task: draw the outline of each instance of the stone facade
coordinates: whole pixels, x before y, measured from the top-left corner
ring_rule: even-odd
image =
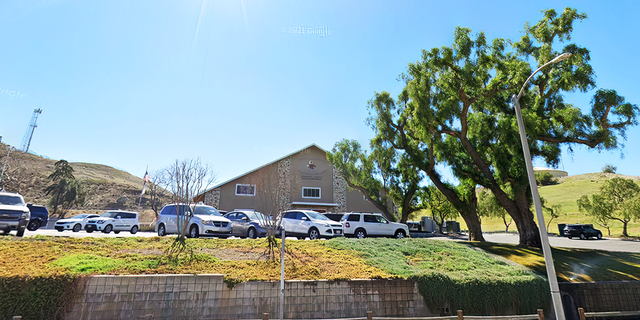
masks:
[[[83,292],[76,300],[71,312],[64,319],[231,319],[261,319],[264,313],[269,313],[271,319],[276,319],[279,313],[280,289],[280,281],[254,281],[237,284],[232,288],[225,284],[222,275],[151,275],[109,276],[91,276]],[[317,281],[286,281],[285,288],[284,317],[288,319],[325,319],[365,317],[368,310],[376,317],[413,317],[433,315],[425,305],[423,297],[418,293],[417,284],[411,280],[395,279],[377,279],[379,280]]]
[[[206,193],[205,194],[205,198],[204,203],[207,205],[212,206],[216,208],[219,208],[220,200],[220,188],[218,187]]]
[[[278,162],[278,177],[277,200],[279,209],[281,209],[277,211],[285,211],[291,209],[290,205],[291,173],[291,157],[286,157]]]
[[[339,172],[335,166],[333,166],[333,198],[335,203],[340,205],[334,208],[335,212],[347,212],[347,186],[346,182],[343,177],[339,173]]]

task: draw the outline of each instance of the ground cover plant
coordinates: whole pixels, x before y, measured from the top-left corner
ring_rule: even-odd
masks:
[[[640,253],[602,251],[602,250],[566,248],[552,248],[554,263],[559,281],[577,282],[582,281],[640,281]],[[533,270],[540,274],[547,275],[541,250],[508,244],[487,243],[469,242],[470,245],[501,256]]]
[[[173,238],[70,238],[38,236],[31,238],[0,237],[0,255],[5,258],[0,263],[0,291],[3,295],[0,300],[0,319],[21,313],[24,319],[54,318],[68,307],[73,299],[73,284],[81,283],[83,277],[96,274],[189,274],[212,273],[223,274],[228,285],[251,280],[278,280],[280,276],[279,258],[274,261],[266,258],[266,239],[246,240],[190,239],[186,242],[194,254],[182,256],[178,261],[167,259],[164,253],[172,244]],[[304,280],[320,279],[339,280],[358,278],[411,278],[418,281],[423,295],[437,307],[452,301],[466,301],[466,305],[451,305],[465,308],[465,313],[488,314],[494,310],[514,310],[491,301],[524,301],[515,310],[519,312],[535,312],[535,308],[546,306],[545,281],[524,268],[515,266],[459,243],[421,239],[396,240],[392,239],[335,239],[328,241],[287,241],[286,278]],[[483,289],[504,294],[505,299],[494,299],[487,301]],[[44,298],[53,307],[44,311],[32,306],[38,306]],[[519,292],[530,292],[530,298],[518,296]]]

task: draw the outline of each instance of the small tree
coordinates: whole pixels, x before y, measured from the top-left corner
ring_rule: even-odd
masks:
[[[420,197],[423,207],[428,209],[432,213],[432,218],[436,223],[438,225],[439,233],[443,234],[443,223],[448,219],[452,219],[458,217],[458,212],[442,193],[434,186],[429,186],[422,189],[421,195]]]
[[[177,222],[178,235],[167,253],[170,258],[177,260],[181,254],[187,249],[186,240],[187,229],[192,215],[191,208],[194,198],[216,180],[216,175],[208,165],[202,164],[199,158],[195,159],[175,160],[174,163],[164,170],[166,179],[166,188],[170,193],[172,198],[172,202],[182,204],[177,206],[176,222]]]
[[[543,186],[554,185],[558,183],[551,173],[547,172],[536,172],[535,174],[536,184],[539,186]]]
[[[626,179],[617,177],[606,181],[600,188],[600,192],[591,196],[583,195],[577,202],[580,211],[584,211],[598,221],[602,222],[607,226],[609,220],[616,220],[623,223],[623,235],[628,236],[627,226],[630,221],[640,218],[640,187],[631,179]]]
[[[606,164],[602,169],[602,172],[605,173],[611,173],[615,174],[617,170],[617,167],[610,164]]]
[[[60,206],[66,197],[68,203],[73,202],[74,199],[70,201],[68,200],[73,194],[66,195],[67,190],[74,194],[76,189],[70,190],[69,187],[72,181],[76,181],[73,174],[74,170],[72,166],[65,160],[60,160],[55,163],[53,172],[47,177],[52,183],[44,189],[46,195],[53,195],[50,204],[53,208],[52,215],[55,215],[59,206]],[[58,216],[62,219],[64,216],[64,209]]]
[[[560,215],[564,213],[562,210],[562,206],[558,204],[554,205],[548,205],[547,200],[541,197],[540,199],[543,210],[544,211],[548,214],[550,218],[546,226],[547,230],[549,230],[550,225],[553,220],[558,218]]]
[[[478,214],[482,217],[497,217],[501,218],[505,227],[505,232],[508,232],[509,228],[514,221],[509,216],[507,212],[500,204],[492,193],[485,189],[480,192],[478,199]]]
[[[154,211],[156,221],[158,218],[159,212],[163,205],[162,199],[166,196],[166,190],[160,186],[166,185],[166,172],[163,170],[159,170],[154,172],[150,175],[149,186],[148,185],[149,193],[150,201],[149,201],[151,209]]]
[[[254,208],[261,208],[262,212],[256,215],[259,219],[261,224],[267,231],[266,238],[267,242],[266,254],[270,260],[275,260],[276,256],[279,252],[280,243],[277,238],[277,234],[281,226],[282,216],[285,210],[284,203],[287,202],[283,199],[284,195],[284,186],[280,185],[279,176],[275,171],[264,171],[256,172],[252,178],[250,183],[254,188]]]

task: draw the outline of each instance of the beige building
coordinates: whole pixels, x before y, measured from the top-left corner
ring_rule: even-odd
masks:
[[[363,195],[359,191],[351,189],[326,158],[326,151],[313,144],[232,179],[219,184],[198,195],[194,200],[198,202],[202,201],[221,210],[248,209],[254,210],[268,214],[275,214],[280,211],[292,209],[308,209],[320,212],[380,212],[372,204],[365,200]]]

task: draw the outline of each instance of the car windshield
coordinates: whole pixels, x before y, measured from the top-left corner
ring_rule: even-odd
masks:
[[[100,216],[108,218],[114,218],[119,213],[117,212],[106,212]]]
[[[332,221],[323,215],[315,212],[314,212],[305,212],[311,219],[318,220],[323,220]]]
[[[0,204],[5,205],[24,205],[24,203],[21,198],[17,196],[1,195],[0,196]]]
[[[244,212],[248,217],[251,220],[266,221],[267,219],[263,214],[259,212],[255,212],[247,211],[248,212]]]
[[[199,215],[206,215],[221,216],[221,215],[215,208],[207,206],[196,206],[194,210],[194,214]]]

